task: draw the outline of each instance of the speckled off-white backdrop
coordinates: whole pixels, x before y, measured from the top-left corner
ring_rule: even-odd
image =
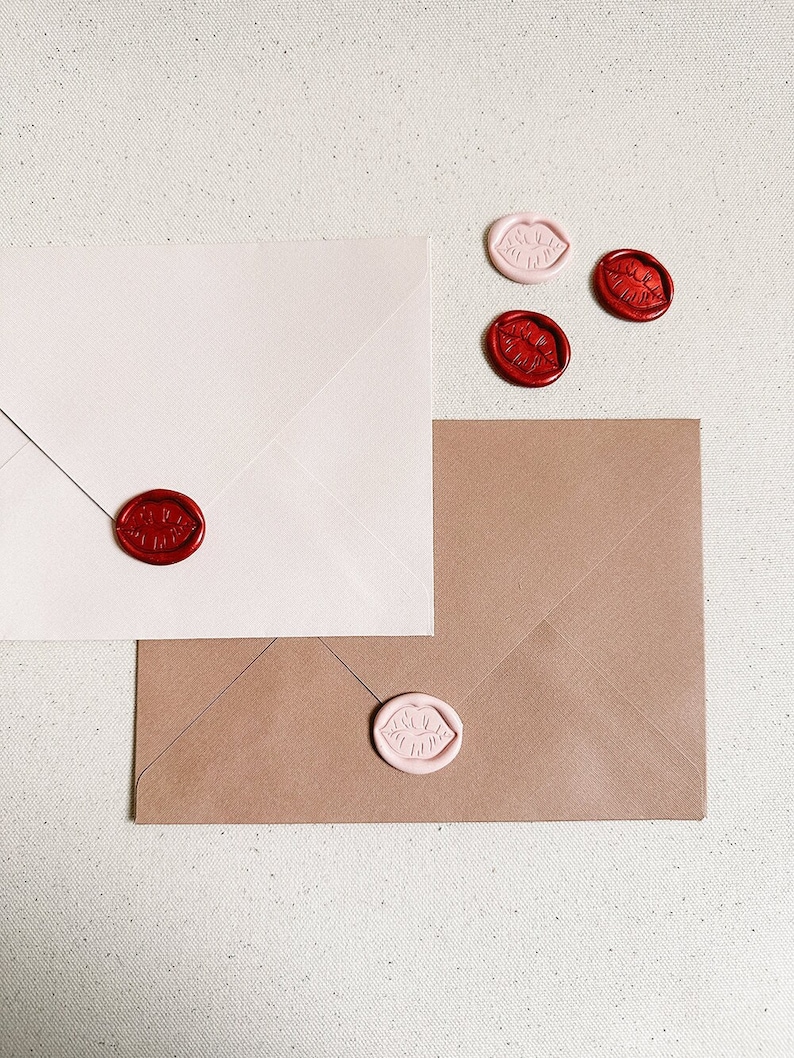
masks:
[[[703,428],[710,800],[705,823],[137,829],[129,820],[135,653],[134,644],[4,644],[0,653],[0,1056],[298,1056],[302,1058],[574,1056],[785,1058],[794,1054],[792,622],[792,16],[792,3],[697,2],[304,3],[5,0],[0,9],[0,243],[4,245],[252,240],[431,232],[434,256],[435,411],[438,417],[701,417]],[[567,376],[544,392],[512,389],[492,374],[481,353],[481,331],[498,311],[527,306],[547,312],[565,325],[574,351]],[[488,267],[482,240],[490,220],[519,208],[547,212],[568,227],[577,256],[561,276],[543,288],[518,288]],[[667,264],[677,283],[674,307],[661,321],[634,327],[605,315],[589,293],[589,271],[601,252],[623,245],[645,247]]]

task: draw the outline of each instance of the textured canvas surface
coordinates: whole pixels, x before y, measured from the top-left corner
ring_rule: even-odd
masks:
[[[134,677],[134,644],[4,644],[0,656],[0,1056],[216,1055],[551,1056],[784,1057],[794,1052],[794,936],[791,677],[792,597],[791,130],[792,7],[788,3],[433,4],[117,3],[21,3],[0,8],[0,202],[2,245],[239,240],[431,233],[434,258],[435,413],[437,417],[693,417],[702,419],[710,817],[705,822],[364,827],[135,828],[130,819]],[[567,375],[544,392],[516,390],[493,375],[482,353],[482,333],[494,314],[523,306],[545,312],[564,325],[574,350]],[[571,265],[547,287],[516,288],[488,265],[483,237],[493,218],[520,209],[543,211],[563,222],[575,245]],[[677,284],[672,311],[656,323],[632,327],[603,314],[588,291],[589,271],[600,254],[623,244],[647,249],[667,265]]]

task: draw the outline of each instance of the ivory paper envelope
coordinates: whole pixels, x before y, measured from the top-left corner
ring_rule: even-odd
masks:
[[[0,252],[0,431],[0,636],[25,639],[201,638],[267,636],[432,634],[432,456],[429,244],[424,238],[213,246],[7,250]],[[171,566],[146,565],[123,552],[114,540],[113,519],[127,500],[150,489],[170,489],[188,495],[204,511],[206,539],[192,557]]]
[[[436,637],[139,643],[136,819],[141,823],[440,821],[660,818],[697,820],[705,814],[705,772],[699,430],[695,421],[451,422],[435,423]],[[453,706],[464,722],[461,749],[453,762],[430,775],[410,775],[391,768],[372,748],[370,723],[381,702],[411,690],[430,694]]]

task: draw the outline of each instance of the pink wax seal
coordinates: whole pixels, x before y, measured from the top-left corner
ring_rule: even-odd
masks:
[[[566,264],[570,255],[570,241],[566,233],[556,222],[535,213],[524,213],[506,216],[496,221],[491,227],[488,234],[488,252],[494,266],[505,276],[519,283],[530,284],[546,281],[556,275]]]
[[[459,752],[462,740],[463,726],[461,719],[452,707],[437,698],[421,693],[409,693],[390,699],[377,713],[373,726],[373,736],[376,749],[383,759],[394,768],[413,774],[425,774],[439,770],[449,764]]]

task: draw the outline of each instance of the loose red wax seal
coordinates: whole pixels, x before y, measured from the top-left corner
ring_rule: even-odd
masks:
[[[670,274],[658,260],[646,252],[630,249],[618,249],[607,254],[597,263],[593,276],[594,290],[603,307],[615,315],[630,321],[643,322],[656,319],[667,311],[673,299],[674,287]]]
[[[187,496],[174,491],[158,489],[134,497],[123,507],[116,520],[115,529],[120,546],[133,557],[147,563],[158,565],[167,565],[183,561],[196,551],[204,539],[205,523],[203,515],[197,504]]]
[[[497,371],[510,381],[523,386],[538,387],[549,385],[560,377],[567,367],[570,357],[570,345],[562,329],[550,317],[534,312],[517,310],[503,313],[491,323],[486,336],[486,343],[490,358]]]

